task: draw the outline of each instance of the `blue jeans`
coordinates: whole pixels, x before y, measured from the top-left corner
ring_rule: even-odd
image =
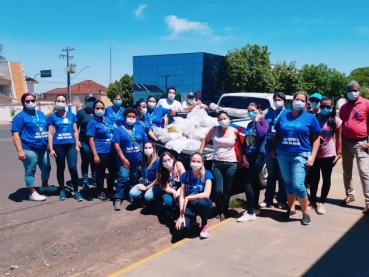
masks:
[[[89,145],[88,142],[85,142],[81,141],[80,155],[81,157],[81,170],[82,178],[84,183],[88,183],[88,168],[90,164],[91,176],[94,181],[96,180],[97,170],[93,160],[93,155]]]
[[[280,150],[277,150],[277,158],[285,185],[286,194],[295,194],[297,198],[301,199],[306,197],[307,193],[304,181],[306,176],[307,168],[305,165],[308,157],[311,153],[310,152],[292,153]]]
[[[184,229],[188,229],[191,225],[191,222],[196,222],[196,215],[200,216],[202,225],[207,225],[207,223],[208,217],[212,209],[212,201],[208,198],[206,199],[198,199],[193,201],[189,201],[186,208],[185,213],[185,219],[186,225],[185,227],[181,226],[183,230]]]
[[[119,174],[118,181],[116,185],[115,199],[118,199],[123,200],[123,198],[127,198],[129,190],[135,185],[137,184],[139,179],[139,175],[140,163],[132,163],[130,164],[130,168],[125,168],[120,162],[118,165]]]
[[[65,165],[65,160],[67,160],[68,167],[71,177],[72,185],[75,193],[78,191],[78,184],[77,161],[77,154],[76,147],[75,143],[71,143],[67,144],[56,144],[52,146],[57,156],[55,160],[56,160],[57,170],[57,179],[61,191],[65,189],[64,177]]]
[[[162,191],[162,201],[164,202],[167,215],[172,215],[174,212],[176,205],[176,201],[174,199],[172,194],[164,193],[166,192]]]
[[[155,185],[146,191],[142,191],[134,187],[129,191],[129,194],[130,198],[135,199],[137,199],[143,196],[146,203],[151,203],[158,199],[158,197],[161,193],[162,191],[160,187],[160,185]]]
[[[267,184],[265,192],[265,197],[264,202],[268,204],[272,204],[276,188],[276,181],[278,178],[278,189],[277,198],[276,198],[278,203],[285,203],[287,202],[287,198],[284,183],[284,181],[282,177],[279,165],[277,159],[275,159],[271,158],[271,151],[266,151],[266,153],[265,160],[268,173]]]
[[[26,156],[26,160],[23,161],[24,171],[25,169],[25,181],[27,188],[33,188],[34,186],[34,178],[36,171],[36,166],[38,165],[41,171],[41,180],[44,181],[48,181],[50,174],[51,168],[49,155],[47,151],[47,150],[36,151],[28,150],[23,150]]]

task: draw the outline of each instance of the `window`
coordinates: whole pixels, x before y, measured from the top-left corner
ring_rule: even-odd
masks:
[[[189,64],[185,64],[184,67],[184,74],[193,74],[193,63]]]
[[[165,55],[165,61],[166,65],[173,65],[175,63],[174,60],[174,55]]]
[[[184,61],[184,55],[182,54],[173,55],[175,56],[175,64],[180,65],[178,64],[183,65]]]
[[[149,66],[149,74],[152,75],[157,75],[158,73],[158,69],[156,65],[153,65]]]
[[[166,66],[164,65],[158,65],[157,71],[158,73],[158,75],[165,75],[166,73]]]
[[[184,55],[184,59],[183,63],[186,65],[191,64],[191,66],[194,62],[194,54],[184,54],[183,57]]]
[[[133,57],[133,64],[134,66],[138,66],[141,65],[141,57]]]
[[[165,65],[166,63],[166,56],[164,55],[158,55],[157,58],[157,64],[160,65]]]
[[[194,64],[193,70],[193,74],[202,74],[203,72],[203,65],[201,64]]]
[[[174,67],[175,71],[174,69],[174,74],[179,75],[180,75],[184,74],[183,65],[184,64],[176,64]]]
[[[261,105],[261,109],[264,110],[270,108],[270,103],[268,99],[259,98],[251,97],[244,97],[230,96],[226,96],[221,99],[221,101],[219,105],[221,107],[229,108],[242,109],[247,109],[249,105],[251,102],[255,102]]]
[[[195,53],[194,56],[194,63],[197,64],[202,64],[203,62],[203,53]]]
[[[149,65],[157,65],[158,56],[154,55],[156,56],[151,56],[147,57],[149,58]]]
[[[149,57],[147,56],[142,56],[141,59],[141,65],[144,66],[145,66],[149,65]]]
[[[141,66],[141,75],[149,75],[150,74],[149,71],[149,66]]]
[[[133,74],[134,76],[139,75],[141,75],[141,67],[136,65],[134,65],[133,68]]]

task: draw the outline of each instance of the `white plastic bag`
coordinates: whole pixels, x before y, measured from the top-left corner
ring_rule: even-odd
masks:
[[[206,116],[208,117],[204,117],[200,123],[200,126],[203,127],[209,127],[218,126],[219,124],[217,120],[217,118],[212,118],[214,117]]]
[[[200,108],[200,106],[196,106],[187,116],[187,119],[191,120],[191,121],[195,126],[199,126],[203,118],[208,116],[207,112],[203,109]]]
[[[172,141],[172,149],[176,151],[177,153],[181,153],[184,148],[185,150],[185,148],[187,144],[187,138],[183,137],[176,139]]]
[[[197,151],[199,150],[201,145],[201,141],[193,139],[188,139],[186,143],[186,145],[184,149],[184,150],[193,151]]]

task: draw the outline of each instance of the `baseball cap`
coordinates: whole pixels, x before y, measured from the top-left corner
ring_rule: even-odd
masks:
[[[96,97],[92,94],[88,94],[85,96],[85,100],[90,100],[91,99],[96,100]]]
[[[322,95],[320,93],[316,92],[314,93],[309,97],[310,101],[312,98],[315,98],[319,100],[320,102],[322,99]]]
[[[195,94],[193,92],[189,92],[187,96],[188,97],[195,97]]]

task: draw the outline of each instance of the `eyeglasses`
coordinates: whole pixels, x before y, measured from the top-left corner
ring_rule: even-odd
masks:
[[[327,108],[332,108],[333,106],[320,105],[321,110],[322,109]]]
[[[95,110],[105,110],[105,108],[103,107],[96,107]]]
[[[34,103],[37,101],[35,100],[25,100],[25,103],[29,104],[30,103]]]
[[[308,106],[312,105],[309,103],[304,104],[307,106]]]

